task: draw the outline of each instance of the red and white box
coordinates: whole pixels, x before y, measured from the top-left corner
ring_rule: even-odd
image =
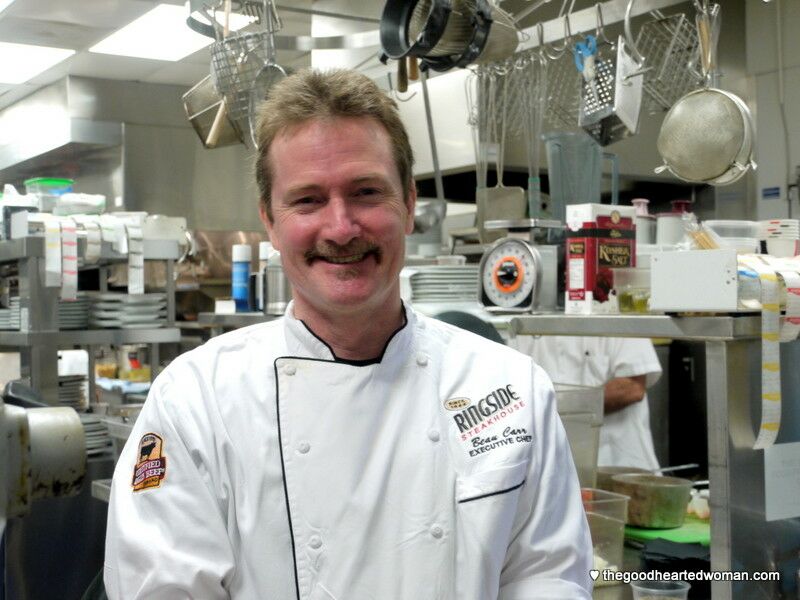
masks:
[[[613,282],[613,268],[636,267],[635,224],[635,209],[631,206],[607,205],[594,203],[567,205],[566,210],[567,229],[565,314],[619,314],[619,305]]]

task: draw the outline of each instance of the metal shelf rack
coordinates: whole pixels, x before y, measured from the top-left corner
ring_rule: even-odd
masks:
[[[777,571],[789,556],[796,556],[800,529],[795,518],[767,521],[765,517],[765,498],[771,491],[766,489],[764,451],[753,449],[760,417],[761,355],[761,318],[753,314],[685,317],[661,316],[587,316],[546,314],[511,317],[510,328],[519,335],[555,335],[665,338],[705,342],[706,365],[708,449],[711,516],[711,571]],[[782,423],[778,443],[800,440],[800,418],[796,404],[800,394],[800,378],[794,366],[800,362],[800,340],[781,346],[782,384],[784,401]],[[746,582],[712,581],[712,599],[719,600],[782,597],[777,582],[751,581]]]
[[[59,288],[45,287],[45,239],[36,235],[18,239],[0,241],[0,264],[16,263],[19,281],[20,311],[20,330],[0,330],[0,349],[20,352],[21,374],[49,405],[58,405],[58,350],[62,348],[83,347],[89,351],[89,394],[92,398],[95,392],[93,346],[108,344],[116,345],[138,343],[149,344],[153,375],[155,377],[159,360],[159,344],[180,341],[180,331],[175,325],[174,263],[180,255],[177,240],[144,240],[144,259],[165,261],[167,309],[167,322],[165,328],[139,329],[58,330],[58,304]],[[79,268],[100,268],[101,291],[107,289],[106,280],[110,266],[127,260],[127,256],[114,251],[110,243],[103,241],[99,263],[84,266],[82,259],[85,253],[86,239],[78,238]]]

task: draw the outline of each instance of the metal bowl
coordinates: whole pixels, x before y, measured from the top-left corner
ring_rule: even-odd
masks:
[[[624,474],[652,474],[651,471],[636,467],[614,466],[598,466],[596,473],[596,487],[606,491],[613,492],[613,476]]]
[[[680,527],[684,521],[693,483],[687,479],[646,474],[623,474],[612,477],[613,492],[629,496],[627,524],[643,528],[664,529]]]

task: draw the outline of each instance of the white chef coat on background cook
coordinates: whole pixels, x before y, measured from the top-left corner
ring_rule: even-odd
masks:
[[[118,463],[112,487],[106,547],[105,581],[109,598],[235,598],[259,600],[332,600],[402,599],[415,600],[517,600],[590,598],[592,548],[575,471],[549,379],[527,356],[406,309],[407,324],[391,338],[379,363],[358,366],[335,360],[328,346],[292,316],[291,303],[285,318],[228,333],[178,358],[158,377]],[[151,432],[162,438],[167,471],[159,487],[133,492],[132,479],[142,437]]]
[[[603,386],[613,378],[646,375],[646,386],[651,386],[659,379],[662,370],[651,341],[646,339],[579,336],[538,336],[522,335],[513,339],[511,345],[530,357],[546,371],[553,381],[560,383],[598,387]],[[604,416],[600,437],[598,464],[604,466],[622,466],[655,469],[659,468],[653,445],[647,394],[643,399],[622,409]]]

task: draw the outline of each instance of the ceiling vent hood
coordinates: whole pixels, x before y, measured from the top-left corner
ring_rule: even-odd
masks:
[[[20,184],[24,179],[32,176],[75,175],[76,165],[92,162],[92,158],[112,148],[121,147],[123,140],[123,125],[121,121],[106,121],[97,119],[93,107],[97,106],[94,79],[67,77],[35,92],[0,112],[0,182]]]

